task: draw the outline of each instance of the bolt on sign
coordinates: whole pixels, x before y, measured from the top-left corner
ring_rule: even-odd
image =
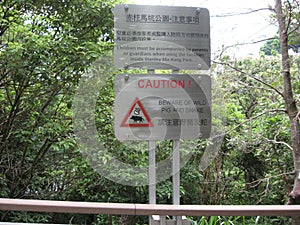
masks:
[[[155,69],[173,69],[196,70],[202,69],[205,70],[210,68],[210,22],[209,11],[204,8],[189,7],[161,6],[131,5],[122,5],[116,5],[114,12],[115,46],[114,55],[115,65],[120,69],[134,68]]]
[[[188,139],[209,138],[211,130],[211,80],[209,76],[205,75],[183,75],[156,74],[151,75],[141,74],[137,75],[129,74],[120,74],[116,76],[114,85],[115,91],[115,107],[114,105],[115,118],[114,125],[116,137],[120,140],[149,140]]]

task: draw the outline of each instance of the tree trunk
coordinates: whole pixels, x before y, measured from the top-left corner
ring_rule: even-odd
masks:
[[[282,4],[282,0],[275,0],[275,9],[277,18],[279,25],[280,43],[281,47],[282,65],[282,73],[284,85],[284,98],[286,110],[290,121],[291,142],[293,149],[293,159],[294,163],[295,179],[293,189],[289,195],[288,204],[300,204],[300,135],[299,116],[299,112],[297,107],[296,102],[293,96],[293,92],[291,80],[290,67],[290,60],[288,52],[288,28],[286,24],[286,18],[283,13]],[[293,218],[293,224],[300,224],[300,217],[296,218]]]

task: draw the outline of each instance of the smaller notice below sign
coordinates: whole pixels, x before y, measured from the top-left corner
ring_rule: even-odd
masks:
[[[114,12],[114,35],[115,49],[114,54],[115,64],[119,69],[128,68],[163,69],[205,70],[210,68],[210,22],[209,11],[204,8],[188,7],[166,6],[128,5],[116,5]]]
[[[209,76],[205,75],[167,75],[169,74],[141,75],[121,74],[116,76],[115,81],[115,105],[114,109],[115,135],[120,140],[155,140],[178,139],[186,139],[209,138],[211,129],[211,81]]]

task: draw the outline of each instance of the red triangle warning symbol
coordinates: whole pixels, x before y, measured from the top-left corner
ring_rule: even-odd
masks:
[[[138,98],[136,98],[128,112],[123,120],[121,124],[121,127],[152,127],[153,125],[149,116],[145,110],[142,104]]]

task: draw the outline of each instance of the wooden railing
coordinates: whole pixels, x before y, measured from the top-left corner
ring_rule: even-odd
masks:
[[[113,203],[78,202],[60,201],[36,200],[10,199],[0,198],[0,210],[11,211],[21,211],[46,212],[84,214],[104,214],[127,215],[158,215],[181,216],[183,215],[188,216],[300,216],[300,205],[161,205],[139,204]]]

